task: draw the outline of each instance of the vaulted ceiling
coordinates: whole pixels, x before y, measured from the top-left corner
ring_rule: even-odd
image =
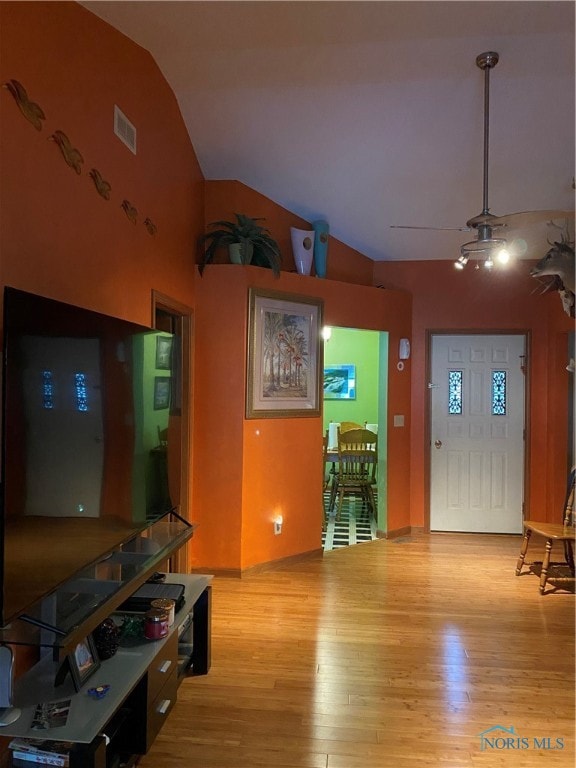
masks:
[[[175,93],[206,179],[238,179],[307,220],[328,219],[331,234],[374,260],[456,259],[461,244],[475,236],[469,232],[393,228],[398,225],[458,228],[483,210],[483,168],[484,75],[474,62],[482,51],[497,51],[501,59],[490,75],[489,209],[497,216],[526,210],[574,210],[575,118],[575,7],[573,2],[401,2],[325,1],[199,2],[85,2],[81,4],[150,52]],[[523,257],[535,257],[546,251],[546,237],[559,233],[544,220],[534,225],[506,228],[505,235]]]

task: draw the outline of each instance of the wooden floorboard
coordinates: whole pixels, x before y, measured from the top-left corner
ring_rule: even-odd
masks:
[[[457,768],[573,768],[575,761],[574,728],[574,595],[564,587],[541,597],[536,574],[514,575],[521,537],[451,534],[421,534],[395,541],[379,540],[329,552],[317,558],[236,579],[213,579],[212,669],[207,676],[187,678],[180,688],[177,703],[148,755],[140,760],[140,768],[407,768],[434,766]],[[488,733],[484,742],[479,735],[497,726],[501,729]]]

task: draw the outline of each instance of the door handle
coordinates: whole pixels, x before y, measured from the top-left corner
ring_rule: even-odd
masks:
[[[436,448],[436,449],[440,449],[442,446],[442,441],[437,439],[438,440],[435,440],[434,444]]]

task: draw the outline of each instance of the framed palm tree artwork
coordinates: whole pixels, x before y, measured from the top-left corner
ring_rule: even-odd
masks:
[[[321,337],[323,302],[319,299],[251,288],[249,292],[248,353],[247,367],[246,418],[275,418],[319,416],[321,411],[322,346]]]

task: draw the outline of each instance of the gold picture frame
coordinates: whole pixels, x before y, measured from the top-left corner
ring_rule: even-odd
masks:
[[[323,302],[316,298],[250,288],[249,297],[248,348],[246,401],[246,418],[312,417],[321,415],[322,344],[321,337]]]

